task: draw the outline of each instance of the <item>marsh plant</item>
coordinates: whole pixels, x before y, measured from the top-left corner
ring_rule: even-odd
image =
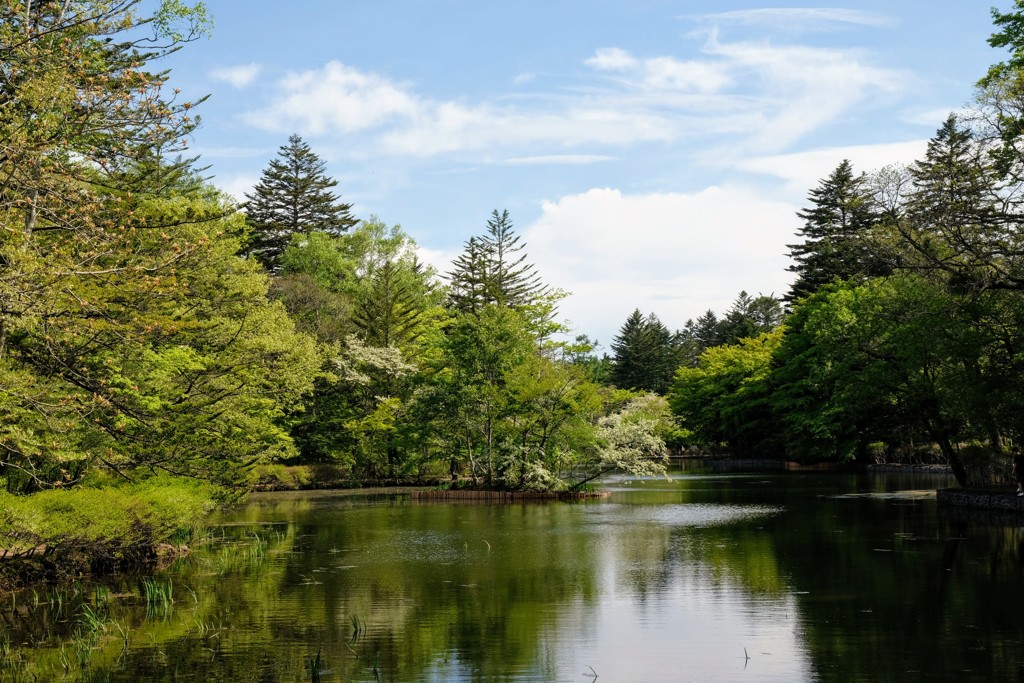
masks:
[[[143,579],[141,583],[141,592],[146,604],[147,618],[154,616],[167,617],[173,609],[173,581],[169,578],[152,577]]]

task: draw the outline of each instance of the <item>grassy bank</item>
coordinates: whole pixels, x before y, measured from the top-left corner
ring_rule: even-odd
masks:
[[[155,561],[162,547],[169,550],[185,546],[205,517],[215,506],[218,493],[213,487],[194,481],[162,476],[136,483],[99,487],[80,487],[70,490],[51,490],[20,496],[0,492],[0,591],[39,581],[66,579]]]

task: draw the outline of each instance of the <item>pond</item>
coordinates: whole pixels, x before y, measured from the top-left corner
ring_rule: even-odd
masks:
[[[744,681],[1017,680],[1024,671],[1024,520],[937,508],[933,489],[953,483],[945,477],[835,474],[727,474],[676,470],[669,479],[607,478],[601,485],[611,496],[581,503],[541,502],[491,503],[415,502],[406,495],[333,492],[262,495],[217,520],[212,538],[194,554],[154,576],[119,578],[107,584],[21,592],[0,607],[0,680],[178,681]]]

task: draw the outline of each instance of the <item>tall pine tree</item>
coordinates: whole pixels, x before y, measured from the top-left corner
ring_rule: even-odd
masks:
[[[271,160],[251,194],[246,194],[247,219],[251,232],[244,251],[246,255],[256,258],[271,272],[276,273],[280,267],[280,256],[295,233],[308,233],[318,231],[336,235],[341,234],[358,222],[350,213],[351,204],[341,202],[339,196],[331,191],[338,182],[325,174],[325,164],[298,135],[291,135],[287,144],[280,148],[277,159]]]
[[[796,262],[787,269],[796,274],[796,278],[785,300],[791,303],[812,294],[823,285],[838,279],[845,280],[855,276],[879,274],[866,246],[865,238],[876,220],[863,175],[855,175],[850,160],[843,160],[834,171],[809,193],[810,207],[796,213],[805,223],[797,234],[805,239],[802,243],[787,245],[791,250],[788,255]]]
[[[611,344],[613,355],[610,380],[618,387],[663,393],[670,387],[674,373],[679,364],[678,335],[672,335],[662,322],[653,313],[645,318],[637,308],[627,319]]]
[[[520,236],[516,235],[507,210],[500,212],[495,209],[487,223],[487,230],[484,235],[470,238],[462,254],[453,263],[454,269],[447,275],[451,286],[450,300],[453,307],[462,311],[475,311],[487,304],[494,304],[520,310],[537,303],[549,293],[547,287],[541,283],[533,265],[527,262]]]

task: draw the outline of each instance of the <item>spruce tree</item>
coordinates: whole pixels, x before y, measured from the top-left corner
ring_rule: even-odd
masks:
[[[494,304],[520,310],[539,302],[548,292],[548,288],[541,283],[533,265],[526,261],[526,254],[520,254],[524,247],[519,236],[514,233],[513,226],[507,210],[500,212],[495,209],[487,223],[487,231],[484,235],[470,238],[463,252],[453,263],[453,269],[448,276],[451,287],[450,301],[453,307],[462,311],[475,311],[487,304]]]
[[[915,163],[909,170],[913,185],[903,218],[897,225],[901,237],[910,248],[905,258],[908,266],[943,275],[956,291],[993,289],[1024,289],[1024,270],[1021,266],[1022,241],[1012,206],[1012,192],[1000,177],[986,145],[978,141],[971,129],[950,115],[928,144],[925,158]]]
[[[653,313],[645,318],[637,308],[627,319],[611,344],[613,355],[610,379],[617,387],[664,393],[668,390],[679,361],[678,335],[672,335]]]
[[[787,245],[791,250],[788,255],[796,262],[786,270],[796,273],[796,278],[785,300],[791,303],[812,294],[820,287],[837,279],[843,280],[858,276],[880,274],[866,248],[865,238],[876,220],[863,175],[855,175],[851,163],[844,159],[834,171],[809,193],[810,207],[796,213],[805,223],[797,234],[805,238],[802,243]]]
[[[339,196],[330,190],[338,184],[325,173],[325,164],[298,135],[291,135],[287,144],[280,148],[277,159],[272,159],[264,170],[260,181],[246,197],[247,222],[251,232],[244,251],[246,255],[256,258],[271,272],[276,273],[280,267],[279,259],[293,234],[319,231],[338,236],[357,223],[350,213],[351,204],[341,202]]]

